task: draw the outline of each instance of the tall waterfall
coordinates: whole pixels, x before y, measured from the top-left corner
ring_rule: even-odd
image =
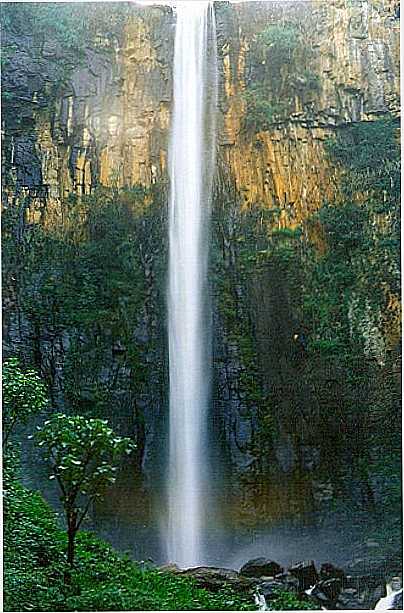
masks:
[[[203,554],[204,511],[207,504],[207,481],[205,477],[208,459],[207,426],[207,414],[210,391],[210,320],[207,278],[208,252],[208,230],[214,161],[215,119],[217,85],[215,20],[212,2],[193,1],[176,2],[177,15],[174,60],[174,105],[170,152],[170,174],[171,186],[169,220],[169,268],[168,313],[170,395],[170,409],[168,505],[169,519],[167,545],[168,559],[182,567],[202,564]]]

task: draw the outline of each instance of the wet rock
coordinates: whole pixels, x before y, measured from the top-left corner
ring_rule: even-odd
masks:
[[[289,574],[284,580],[283,582],[285,586],[285,588],[289,591],[297,592],[301,591],[299,587],[300,585],[299,579]]]
[[[386,593],[385,584],[374,585],[370,587],[365,584],[361,584],[359,580],[356,587],[344,587],[339,596],[337,602],[337,609],[373,609],[375,606]]]
[[[333,577],[335,578],[324,579],[304,592],[311,597],[316,602],[320,604],[322,608],[329,609],[335,609],[337,601],[342,589],[342,579]]]
[[[344,571],[330,563],[325,563],[321,565],[319,576],[320,574],[320,579],[326,579],[335,578],[345,580],[346,576]]]
[[[180,568],[174,563],[169,563],[159,567],[159,571],[165,573],[165,572],[170,573],[178,573],[182,572]]]
[[[333,603],[319,587],[318,585],[312,587],[305,591],[306,596],[307,595],[326,609],[330,609],[332,607]]]
[[[352,588],[347,589],[342,591],[339,597],[335,607],[338,610],[359,610],[364,608],[362,603],[358,596],[358,592]]]
[[[20,187],[34,188],[42,185],[41,163],[37,154],[35,142],[35,137],[31,135],[22,135],[15,139],[15,162],[17,170],[17,185]]]
[[[260,594],[262,594],[267,602],[272,599],[276,597],[278,592],[285,589],[285,584],[278,580],[273,580],[271,581],[265,581],[259,584],[258,588]]]
[[[331,578],[326,580],[320,581],[317,585],[322,592],[329,600],[333,602],[337,600],[342,588],[342,583],[341,579],[337,578]]]
[[[274,577],[283,571],[282,567],[279,564],[264,557],[254,558],[245,563],[240,570],[240,574],[246,577]]]
[[[362,558],[357,558],[352,561],[347,567],[348,573],[356,576],[367,577],[376,576],[380,578],[384,577],[386,570],[386,562],[385,560],[373,555],[374,556],[366,556]]]
[[[289,572],[299,580],[299,590],[303,592],[315,585],[316,585],[319,579],[318,574],[313,561],[311,560],[309,561],[303,561],[294,565],[289,568]]]
[[[359,583],[359,578],[352,575],[346,575],[344,581],[344,588],[351,589],[358,589]]]
[[[395,592],[379,600],[375,606],[375,610],[403,610],[403,588],[397,592]]]
[[[369,548],[380,548],[380,543],[377,541],[373,539],[371,539],[366,541],[366,547]]]
[[[257,582],[253,580],[242,576],[236,571],[230,569],[211,567],[196,567],[181,571],[179,574],[188,576],[193,578],[198,586],[213,592],[217,591],[225,585],[229,586],[238,591],[244,592],[248,592],[255,586]]]
[[[366,602],[366,606],[371,609],[374,609],[378,602],[386,596],[386,589],[385,585],[380,585],[375,588],[364,594]]]
[[[384,574],[367,574],[356,577],[360,591],[366,590],[370,590],[375,589],[381,585],[385,585]]]

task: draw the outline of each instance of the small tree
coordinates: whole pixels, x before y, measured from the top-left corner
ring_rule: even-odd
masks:
[[[3,431],[2,436],[3,448],[5,448],[11,434],[17,423],[27,423],[30,416],[39,412],[45,408],[47,404],[47,398],[46,387],[35,370],[29,368],[22,371],[18,358],[10,358],[3,364],[2,375],[3,409]]]
[[[91,419],[80,416],[69,416],[62,414],[55,414],[40,428],[35,437],[39,446],[45,448],[45,456],[51,463],[51,471],[50,479],[56,479],[62,494],[61,499],[66,517],[68,541],[67,560],[69,565],[73,567],[75,551],[75,537],[93,501],[103,496],[107,487],[115,481],[119,457],[124,453],[128,454],[136,447],[130,439],[117,436],[107,424],[107,420]]]

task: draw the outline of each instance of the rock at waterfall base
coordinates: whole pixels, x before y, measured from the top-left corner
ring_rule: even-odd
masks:
[[[399,591],[389,595],[379,600],[375,606],[375,610],[403,610],[403,589],[399,590]]]
[[[264,581],[259,584],[259,591],[265,598],[266,602],[272,599],[277,597],[279,590],[285,590],[285,584],[278,580],[270,580],[268,581]]]
[[[264,557],[260,557],[258,558],[252,559],[242,566],[240,570],[240,574],[246,577],[252,577],[256,578],[265,577],[274,577],[279,574],[283,572],[282,567],[277,563]]]
[[[225,585],[227,585],[240,592],[246,592],[250,590],[256,585],[256,581],[242,576],[236,571],[230,569],[211,567],[196,567],[180,571],[179,574],[188,576],[193,578],[198,586],[214,592],[217,591]]]
[[[313,561],[312,560],[308,561],[303,561],[299,563],[295,564],[289,568],[289,572],[299,580],[299,590],[303,592],[313,586],[316,585],[319,580],[319,577]]]
[[[319,574],[321,579],[328,579],[335,578],[340,579],[344,581],[346,576],[344,571],[330,563],[322,563]]]

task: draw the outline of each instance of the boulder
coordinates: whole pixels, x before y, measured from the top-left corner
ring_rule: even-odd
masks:
[[[289,572],[299,580],[299,590],[303,592],[315,585],[316,585],[319,579],[317,571],[314,564],[314,561],[310,560],[311,561],[303,561],[293,565],[294,566],[289,567]]]
[[[267,602],[277,596],[277,592],[281,590],[285,590],[285,585],[281,581],[275,580],[268,581],[264,581],[258,585],[258,589],[260,594],[262,594]]]
[[[360,575],[355,578],[359,587],[360,591],[376,589],[381,585],[385,586],[385,580],[383,576],[377,575],[367,574],[365,575]]]
[[[264,557],[260,557],[258,558],[252,559],[242,566],[240,570],[240,574],[246,577],[253,577],[257,578],[264,577],[274,577],[279,574],[283,572],[282,567],[277,563]]]
[[[321,565],[319,574],[321,579],[326,579],[335,578],[340,579],[344,582],[345,576],[345,572],[341,569],[337,567],[330,563],[325,563]]]
[[[346,575],[344,581],[344,588],[359,589],[360,582],[360,578],[357,577],[352,575]]]
[[[331,578],[329,579],[320,581],[317,586],[322,592],[330,601],[335,602],[338,598],[339,594],[341,593],[342,587],[342,583],[341,579],[337,578]]]
[[[347,588],[342,591],[338,599],[337,603],[335,607],[338,610],[363,610],[364,606],[362,601],[360,600],[358,592],[353,588]]]
[[[307,595],[326,609],[330,609],[332,602],[321,590],[317,584],[305,591],[306,596]]]
[[[243,592],[247,592],[256,586],[257,582],[251,579],[241,576],[237,571],[223,568],[209,567],[196,567],[180,571],[179,574],[188,576],[193,578],[198,586],[213,592],[217,591],[225,585],[229,586],[238,591]]]
[[[378,603],[386,597],[386,589],[385,585],[381,585],[376,588],[370,590],[364,594],[365,598],[365,603],[368,609],[374,609]],[[394,608],[396,607],[391,607]]]
[[[169,563],[159,567],[159,571],[165,573],[165,572],[170,573],[180,573],[181,571],[180,567],[179,567],[174,563]]]

